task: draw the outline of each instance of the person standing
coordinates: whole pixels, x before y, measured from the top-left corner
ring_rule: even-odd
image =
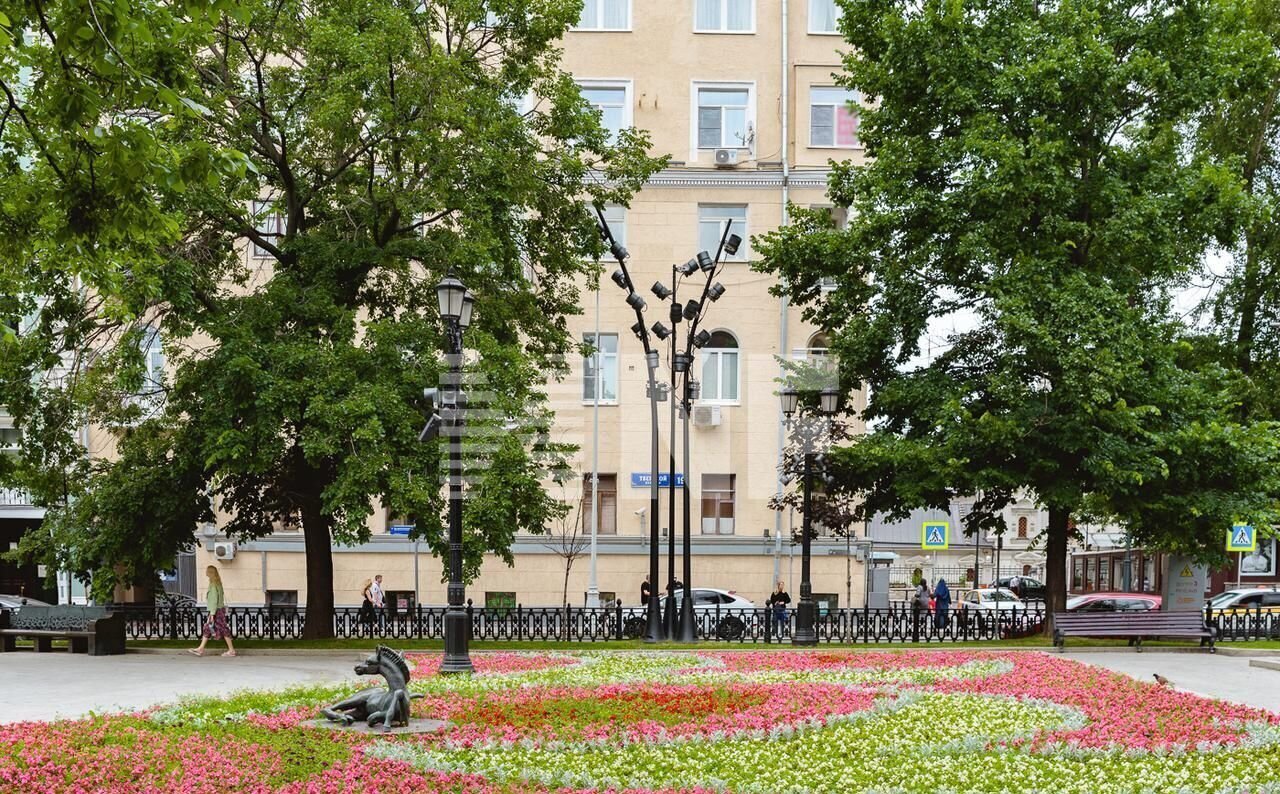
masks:
[[[370,588],[370,599],[373,605],[379,628],[382,627],[386,611],[385,595],[382,586],[382,574],[376,574]]]
[[[935,612],[935,626],[938,631],[944,631],[948,624],[949,609],[951,604],[951,597],[948,586],[944,579],[940,577],[934,591],[934,595],[936,607]]]
[[[372,592],[373,580],[366,580],[361,589],[362,601],[359,613],[359,621],[365,628],[366,634],[374,622],[374,617],[375,613],[372,598]]]
[[[652,588],[649,575],[646,575],[641,586],[641,606],[647,606],[650,600],[652,592]]]
[[[789,626],[787,608],[792,599],[786,591],[783,581],[778,581],[776,590],[771,595],[767,601],[772,610],[775,636],[780,640],[782,636],[784,628]]]
[[[211,565],[206,568],[209,586],[206,596],[206,603],[210,617],[203,629],[201,642],[196,649],[188,649],[188,653],[197,656],[203,656],[208,639],[224,640],[228,650],[221,655],[225,657],[237,657],[233,644],[231,632],[228,625],[224,590],[217,567]]]
[[[917,617],[921,611],[927,613],[929,609],[930,592],[927,584],[922,577],[918,582],[912,601],[912,607],[913,617]]]

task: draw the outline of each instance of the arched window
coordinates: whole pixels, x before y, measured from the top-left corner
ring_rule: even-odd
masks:
[[[701,400],[707,402],[736,403],[739,399],[739,355],[737,339],[730,333],[725,331],[716,331],[711,336],[711,340],[702,352],[702,375]]]
[[[1017,537],[1020,539],[1026,539],[1028,536],[1028,521],[1027,517],[1023,516],[1018,518],[1017,531]]]

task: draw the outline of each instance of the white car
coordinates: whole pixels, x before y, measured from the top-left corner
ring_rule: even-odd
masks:
[[[1011,590],[1004,588],[984,588],[966,591],[958,605],[961,609],[981,612],[1000,611],[1010,611],[1014,612],[1026,610],[1027,606]]]
[[[24,605],[37,606],[51,606],[50,604],[35,598],[25,596],[9,594],[0,594],[0,609],[16,611],[20,610]]]
[[[733,640],[740,638],[746,629],[746,621],[751,615],[742,611],[756,609],[755,604],[731,591],[712,588],[695,587],[691,589],[696,626],[699,634],[713,632],[722,639]],[[624,634],[632,639],[643,635],[647,628],[647,606],[626,608],[624,618]],[[678,609],[683,599],[683,588],[676,588],[674,603]],[[667,597],[664,590],[661,601],[664,614],[667,608]]]

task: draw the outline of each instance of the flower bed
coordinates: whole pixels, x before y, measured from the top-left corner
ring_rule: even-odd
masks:
[[[309,728],[317,709],[368,681],[187,702],[139,714],[0,726],[0,791],[209,792],[465,792],[469,794],[605,791],[651,792],[1052,791],[1056,794],[1131,791],[1280,792],[1280,716],[1179,692],[1039,652],[785,652],[697,653],[477,654],[475,676],[436,675],[438,655],[414,654],[414,715],[448,720],[453,726],[442,733],[388,737]]]

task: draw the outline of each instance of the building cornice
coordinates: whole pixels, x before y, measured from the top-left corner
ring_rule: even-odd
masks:
[[[713,169],[667,168],[649,178],[646,184],[653,187],[690,187],[779,189],[784,185],[784,175],[781,169]],[[811,170],[792,170],[785,180],[787,186],[800,188],[809,187],[824,188],[828,186],[830,170],[823,168]]]

